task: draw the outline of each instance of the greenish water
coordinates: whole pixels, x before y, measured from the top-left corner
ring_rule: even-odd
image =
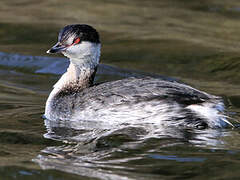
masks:
[[[0,5],[0,146],[0,180],[21,179],[43,179],[56,180],[67,179],[71,180],[80,179],[204,179],[239,179],[240,147],[239,129],[208,130],[200,131],[185,129],[170,129],[165,132],[160,132],[153,138],[147,138],[143,127],[129,127],[117,130],[109,134],[102,131],[93,132],[100,138],[96,139],[89,138],[82,129],[76,128],[76,124],[62,123],[57,124],[52,122],[44,121],[41,117],[44,112],[45,102],[53,85],[64,71],[68,64],[67,60],[60,57],[47,57],[46,50],[56,42],[58,30],[67,24],[78,23],[84,23],[91,24],[99,30],[103,47],[100,67],[96,78],[97,82],[112,80],[132,76],[141,76],[147,74],[170,77],[180,80],[197,88],[224,98],[228,112],[236,121],[240,121],[240,87],[239,83],[240,73],[240,30],[240,4],[237,0],[207,1],[166,0],[132,1],[119,0],[115,1],[101,0],[67,2],[63,1],[45,0],[38,2],[31,0],[13,1],[1,0]]]

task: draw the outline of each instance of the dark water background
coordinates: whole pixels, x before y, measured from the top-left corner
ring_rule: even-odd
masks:
[[[45,51],[55,43],[59,29],[67,24],[78,23],[86,23],[92,25],[99,30],[103,46],[102,51],[101,64],[96,78],[97,82],[155,73],[162,76],[166,76],[178,79],[197,88],[223,97],[229,113],[236,121],[240,121],[240,87],[239,83],[240,55],[240,2],[236,0],[205,0],[201,1],[173,0],[150,0],[146,1],[130,0],[117,0],[113,1],[105,0],[78,1],[48,0],[36,1],[30,0],[1,0],[0,5],[0,174],[0,180],[21,179],[48,180],[103,179],[234,179],[239,179],[240,173],[240,144],[239,129],[208,130],[200,131],[185,129],[170,129],[147,138],[144,127],[127,127],[110,132],[94,130],[90,132],[99,138],[92,138],[74,124],[45,122],[41,117],[44,112],[45,102],[53,85],[65,70],[68,64],[67,60],[60,57],[46,57]]]

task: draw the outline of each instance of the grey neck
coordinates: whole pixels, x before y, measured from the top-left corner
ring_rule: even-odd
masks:
[[[73,48],[68,48],[69,50],[63,53],[66,56],[70,58],[70,64],[67,70],[58,81],[54,86],[54,88],[50,94],[47,100],[46,104],[45,113],[46,117],[50,117],[52,109],[60,96],[66,96],[70,94],[75,94],[75,92],[78,92],[92,85],[93,83],[98,64],[99,64],[100,54],[100,49],[101,45],[99,44],[87,42],[82,42],[81,44],[71,47]]]
[[[82,42],[80,46],[75,46],[72,48],[76,48],[66,52],[65,51],[64,55],[70,58],[70,64],[67,70],[67,71],[59,80],[54,86],[54,89],[58,90],[69,89],[73,91],[77,91],[88,87],[92,85],[99,61],[100,55],[100,49],[101,45],[99,44],[92,43],[88,42]]]
[[[83,63],[81,66],[75,64],[71,61],[66,73],[64,73],[57,83],[54,85],[54,89],[61,90],[62,91],[66,90],[67,91],[72,91],[74,92],[79,91],[92,85],[94,80],[95,75],[97,68],[97,66],[92,67],[86,66],[85,67]]]

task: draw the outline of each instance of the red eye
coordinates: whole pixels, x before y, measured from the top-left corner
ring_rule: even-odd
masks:
[[[80,42],[80,38],[79,38],[75,39],[75,40],[73,44],[78,44]]]

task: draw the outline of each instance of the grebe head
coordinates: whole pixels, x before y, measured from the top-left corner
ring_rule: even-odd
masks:
[[[85,63],[91,64],[95,66],[99,63],[100,51],[101,46],[98,32],[92,27],[88,25],[84,24],[76,24],[72,25],[68,25],[63,28],[59,33],[58,37],[58,41],[52,48],[47,51],[47,53],[61,53],[67,57],[70,58],[70,61],[77,65]]]

